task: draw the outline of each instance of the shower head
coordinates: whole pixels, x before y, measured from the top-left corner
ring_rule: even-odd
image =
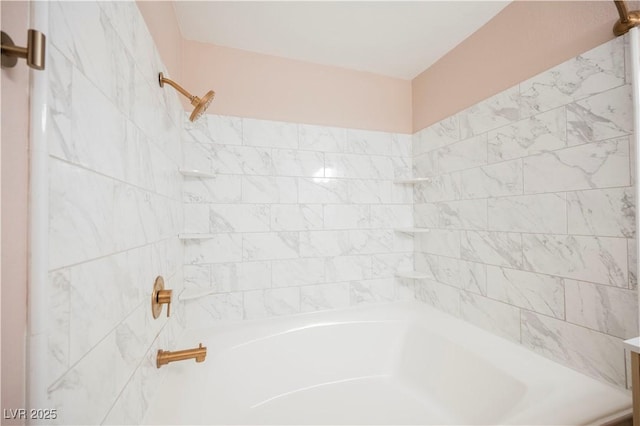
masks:
[[[192,123],[201,117],[210,105],[215,95],[213,90],[208,91],[202,98],[191,94],[175,82],[167,78],[166,79],[161,71],[159,74],[159,83],[160,87],[164,87],[165,82],[176,89],[176,90],[189,99],[194,108],[189,118]]]

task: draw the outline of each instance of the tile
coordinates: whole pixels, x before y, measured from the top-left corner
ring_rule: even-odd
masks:
[[[215,233],[224,232],[265,232],[270,230],[270,209],[269,205],[259,204],[214,204],[208,209],[210,213],[209,217],[210,231]]]
[[[239,261],[242,260],[242,247],[243,243],[241,234],[217,234],[208,239],[198,240],[186,240],[184,244],[184,254],[185,264],[196,264],[219,263]]]
[[[428,234],[419,234],[414,237],[416,244],[416,250],[426,253],[452,257],[459,258],[461,253],[460,240],[461,231],[436,229],[432,229]]]
[[[213,294],[199,299],[191,300],[185,302],[185,310],[187,314],[187,328],[204,328],[218,325],[220,320],[240,320],[244,318],[243,293],[225,293],[223,294]]]
[[[523,164],[521,160],[511,160],[513,161],[499,163],[454,173],[452,176],[453,186],[456,187],[460,194],[460,198],[466,199],[521,195],[523,192]]]
[[[390,181],[369,179],[348,179],[342,181],[347,183],[348,202],[355,204],[368,204],[391,203],[406,203],[408,195],[410,197],[410,189],[403,190],[396,188],[392,188],[392,184]],[[397,195],[398,199],[395,198]]]
[[[361,280],[367,279],[372,277],[372,257],[368,255],[349,255],[347,256],[325,257],[325,262],[326,280],[336,282],[344,281]]]
[[[461,318],[477,326],[485,329],[497,335],[513,341],[520,342],[520,310],[516,307],[477,295],[468,292],[462,291],[460,295],[460,300]]]
[[[633,132],[632,98],[630,85],[623,86],[604,92],[571,104],[567,106],[567,137],[570,145],[575,145],[605,140],[628,135]]]
[[[413,157],[412,175],[418,177],[428,177],[435,176],[439,174],[439,158],[438,151],[430,151]]]
[[[242,235],[243,260],[261,260],[297,258],[301,250],[302,243],[297,232],[271,232],[269,233],[248,233]]]
[[[629,288],[637,290],[638,287],[637,282],[637,252],[636,239],[628,239],[627,242],[628,249],[629,281]]]
[[[627,339],[638,336],[638,300],[636,291],[571,280],[567,280],[566,289],[567,321],[576,324],[623,339]]]
[[[244,310],[246,319],[256,319],[268,317],[294,314],[300,312],[300,289],[296,287],[283,288],[254,291],[244,293]]]
[[[300,288],[300,308],[301,312],[312,312],[324,310],[344,308],[349,306],[349,283],[333,283],[331,284],[324,284],[307,286]]]
[[[502,266],[517,268],[522,267],[522,242],[520,234],[500,232],[468,231],[461,231],[461,258],[466,260]]]
[[[229,145],[241,145],[243,133],[242,126],[242,119],[239,117],[225,116],[210,114],[205,114],[202,119],[195,123],[188,121],[185,124],[185,131],[191,134],[194,139],[201,143]],[[201,123],[204,125],[199,125]]]
[[[211,276],[210,265],[183,265],[183,269],[184,283],[185,288],[211,288]]]
[[[393,278],[396,272],[403,271],[413,270],[414,261],[413,260],[413,253],[388,253],[373,255],[371,260],[372,272],[372,278]]]
[[[369,179],[394,179],[395,175],[392,161],[390,157],[384,156],[380,156],[353,154],[324,153],[325,169],[325,177],[335,177]]]
[[[345,152],[351,153],[371,155],[381,155],[388,156],[392,154],[393,136],[391,133],[363,130],[355,130],[347,129],[347,138],[345,146]]]
[[[419,271],[425,274],[430,279],[435,281],[437,276],[439,275],[439,261],[442,257],[434,255],[424,253],[420,252],[414,252],[414,270]]]
[[[352,254],[352,248],[349,233],[341,231],[308,231],[304,232],[300,232],[300,257],[325,257],[342,256]]]
[[[370,206],[366,205],[356,205],[337,204],[333,205],[324,205],[324,228],[328,230],[343,229],[362,229],[371,227]]]
[[[48,385],[61,377],[70,368],[70,291],[71,271],[68,269],[64,269],[49,273],[49,303],[48,314],[52,325],[49,329],[47,346],[48,372],[46,384]]]
[[[298,203],[298,182],[296,178],[288,177],[258,176],[242,176],[242,203]]]
[[[392,134],[392,148],[391,155],[393,156],[406,158],[410,160],[412,159],[412,134]]]
[[[567,194],[569,233],[573,234],[624,237],[634,238],[635,234],[635,207],[634,196],[632,188],[613,188],[611,189],[580,191]]]
[[[370,226],[375,229],[384,228],[389,228],[412,227],[414,222],[412,205],[409,204],[405,205],[391,205],[384,204],[380,205],[371,205],[371,219]]]
[[[524,269],[537,272],[621,287],[628,287],[627,258],[627,247],[626,240],[617,238],[547,235],[525,234],[522,237],[523,243]]]
[[[306,150],[324,152],[344,152],[346,141],[346,129],[340,128],[299,124],[299,149]]]
[[[438,173],[442,174],[481,166],[487,164],[487,135],[486,133],[455,143],[446,145],[445,147],[441,148],[436,151],[438,168]]]
[[[414,157],[460,140],[459,119],[458,115],[453,115],[438,122],[414,134],[413,151]]]
[[[460,290],[456,288],[433,281],[425,280],[417,283],[415,287],[416,299],[437,309],[457,317],[460,317]]]
[[[562,278],[538,274],[512,269],[491,266],[487,266],[487,296],[494,299],[538,313],[561,319],[565,318],[565,282]]]
[[[520,84],[520,90],[522,95],[523,113],[526,116],[549,110],[621,85],[624,83],[624,73],[623,46],[621,38],[601,45],[525,81]]]
[[[490,163],[508,160],[548,151],[553,151],[567,147],[567,114],[565,108],[559,108],[537,115],[510,125],[488,132],[488,162]]]
[[[274,173],[281,176],[298,176],[319,177],[324,171],[324,154],[318,152],[310,151],[292,150],[274,149],[272,152],[272,158]]]
[[[286,287],[303,286],[313,284],[317,284],[325,282],[325,260],[322,258],[302,258],[304,259],[281,260],[272,262],[272,267],[273,287]]]
[[[488,266],[484,264],[460,260],[458,263],[460,269],[459,273],[460,281],[459,287],[463,290],[485,296],[487,295],[487,270]]]
[[[456,177],[459,175],[457,173],[452,175],[443,175],[432,178],[431,181],[414,185],[413,192],[415,203],[429,203],[454,200],[462,198],[460,183],[460,179]],[[474,190],[470,193],[480,195],[485,193],[484,189],[480,186],[476,184]],[[468,175],[477,174],[477,172],[473,172]],[[471,176],[469,180],[474,179]],[[479,177],[475,176],[476,180]]]
[[[395,291],[394,281],[391,277],[390,279],[383,279],[356,281],[350,281],[350,304],[351,306],[369,303],[389,302],[395,300],[396,296]]]
[[[620,387],[625,387],[625,377],[624,351],[621,339],[613,337],[562,321],[530,312],[522,311],[522,345],[541,355],[568,366],[590,376]]]
[[[207,145],[199,144],[208,151],[208,156],[211,160],[212,167],[211,172],[218,174],[234,174],[257,175],[261,176],[272,175],[275,173],[273,162],[272,153],[271,149],[259,148],[248,146],[218,145]]]
[[[488,206],[489,229],[498,231],[543,233],[553,233],[562,234],[567,232],[567,204],[564,193],[558,194],[546,194],[496,198],[489,198]]]
[[[205,178],[185,178],[183,185],[183,203],[236,203],[240,202],[242,197],[241,176],[223,175],[218,175],[215,179]]]
[[[518,86],[514,86],[500,93],[482,101],[458,113],[460,130],[460,135],[462,139],[481,134],[490,130],[510,124],[520,119],[520,94]]]
[[[219,293],[225,293],[268,288],[272,287],[272,262],[264,261],[257,262],[223,263],[210,265],[210,277],[211,283],[209,287]]]
[[[487,229],[487,199],[480,199],[478,200],[471,200],[443,202],[436,204],[439,217],[439,226],[443,228],[483,230]]]
[[[298,181],[298,203],[310,204],[314,203],[323,204],[329,204],[353,202],[348,195],[348,182],[344,179],[322,178],[300,178]]]
[[[272,121],[242,118],[243,128],[243,145],[254,146],[287,148],[298,149],[298,131],[297,124]]]
[[[209,226],[209,206],[204,204],[186,204],[183,206],[184,212],[184,224],[182,230],[185,233],[208,233],[210,229]]]
[[[627,137],[618,139],[581,145],[549,153],[538,154],[524,159],[524,193],[554,192],[612,187],[629,185],[629,141]]]
[[[351,250],[349,254],[363,254],[386,253],[396,251],[395,246],[394,231],[390,230],[375,230],[353,230],[347,231],[351,247]]]
[[[415,227],[434,228],[440,227],[439,220],[440,216],[439,205],[434,203],[417,203],[413,205],[413,213],[414,223]]]
[[[270,206],[270,223],[272,231],[318,230],[323,228],[324,215],[323,212],[323,206],[318,204],[274,204]]]

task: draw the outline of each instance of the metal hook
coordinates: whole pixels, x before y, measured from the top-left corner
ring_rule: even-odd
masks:
[[[45,66],[46,38],[44,34],[36,30],[28,29],[28,39],[27,48],[15,46],[15,44],[8,34],[3,31],[1,33],[1,51],[2,57],[1,62],[2,66],[10,68],[15,66],[18,58],[25,58],[28,66],[37,70],[43,70]]]

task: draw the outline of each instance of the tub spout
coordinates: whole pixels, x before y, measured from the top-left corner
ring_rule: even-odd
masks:
[[[158,368],[171,362],[192,359],[199,363],[204,361],[206,357],[207,353],[207,348],[200,343],[199,347],[191,349],[182,350],[178,351],[170,351],[158,350],[157,357],[157,368]]]

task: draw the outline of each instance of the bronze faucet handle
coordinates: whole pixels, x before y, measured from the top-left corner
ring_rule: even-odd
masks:
[[[155,281],[151,298],[152,312],[153,318],[156,319],[159,317],[162,310],[162,307],[165,303],[167,306],[167,317],[171,316],[170,315],[170,309],[172,298],[172,290],[164,290],[164,280],[162,276],[158,276]]]

